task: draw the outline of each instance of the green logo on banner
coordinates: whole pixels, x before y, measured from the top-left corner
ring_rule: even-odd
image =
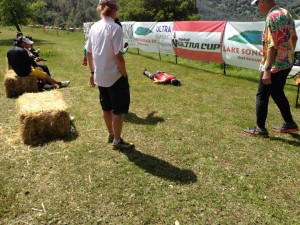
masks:
[[[255,45],[260,45],[261,43],[262,32],[260,31],[251,30],[249,31],[245,31],[240,33],[240,35],[235,35],[227,39],[229,40],[245,44],[249,43]]]
[[[135,32],[135,34],[140,35],[146,36],[147,35],[153,33],[151,29],[143,27],[138,27]]]

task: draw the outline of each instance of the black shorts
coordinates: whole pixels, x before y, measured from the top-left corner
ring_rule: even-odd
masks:
[[[111,111],[116,115],[120,114],[124,114],[128,113],[129,109],[130,101],[130,95],[128,79],[129,78],[121,76],[111,87],[102,87],[98,86],[100,95],[99,96],[100,100],[100,104],[102,108],[103,111]]]

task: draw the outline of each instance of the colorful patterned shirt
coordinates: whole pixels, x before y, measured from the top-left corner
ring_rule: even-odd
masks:
[[[288,69],[293,66],[294,58],[294,53],[295,47],[293,44],[292,37],[296,35],[295,23],[288,11],[286,9],[280,8],[276,5],[269,12],[266,19],[266,23],[262,38],[263,52],[263,56],[260,65],[260,71],[264,71],[265,67],[271,65],[266,65],[267,57],[266,53],[270,47],[274,47],[277,51],[277,53],[274,64],[272,66],[271,72],[275,73],[279,71]]]

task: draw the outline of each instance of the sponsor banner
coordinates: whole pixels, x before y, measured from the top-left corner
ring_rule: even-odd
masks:
[[[300,20],[296,20],[295,22],[297,35],[298,37],[298,41],[297,42],[295,51],[300,51]]]
[[[127,22],[121,22],[123,30],[124,37],[123,38],[124,43],[128,42],[129,48],[138,48],[138,47],[135,41],[134,42],[133,31],[133,26],[135,22],[134,21],[131,21]]]
[[[226,64],[233,65],[240,67],[254,69],[258,69],[259,65],[262,55],[262,46],[261,41],[262,33],[266,22],[261,22],[227,22],[225,31],[223,39],[223,43],[222,52],[223,58]],[[295,21],[298,38],[295,51],[300,51],[300,20]]]
[[[210,62],[224,62],[222,57],[221,48],[221,42],[224,29],[226,21],[182,21],[180,22],[175,22],[173,27],[172,38],[172,44],[176,55],[184,58],[201,61]]]
[[[83,24],[83,30],[85,38],[88,38],[89,33],[91,26],[95,23],[91,22],[86,22],[84,23]]]
[[[159,52],[156,38],[155,34],[156,34],[155,30],[157,22],[135,22],[133,26],[133,36],[136,43],[139,49],[140,49],[147,52],[153,52],[157,53]]]
[[[227,22],[226,27],[224,34],[223,40],[222,51],[223,58],[226,64],[233,65],[246,68],[254,69],[258,69],[259,65],[262,55],[261,49],[262,49],[261,41],[262,33],[264,28],[265,22]]]
[[[155,27],[155,38],[157,42],[158,48],[160,53],[175,55],[172,45],[172,31],[174,22],[158,22]]]

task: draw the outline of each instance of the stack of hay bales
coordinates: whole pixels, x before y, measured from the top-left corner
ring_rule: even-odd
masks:
[[[4,80],[4,84],[6,92],[6,96],[9,97],[16,97],[25,93],[39,92],[38,83],[38,79],[34,77],[28,77],[30,76],[23,77],[17,76],[15,72],[12,70],[10,69],[6,72]]]
[[[21,138],[24,143],[29,144],[36,145],[51,139],[64,137],[70,134],[70,117],[67,111],[68,107],[63,99],[62,94],[58,91],[54,90],[54,91],[43,92],[37,93],[28,93],[24,94],[17,99],[16,107],[19,115],[21,124],[20,133]]]

